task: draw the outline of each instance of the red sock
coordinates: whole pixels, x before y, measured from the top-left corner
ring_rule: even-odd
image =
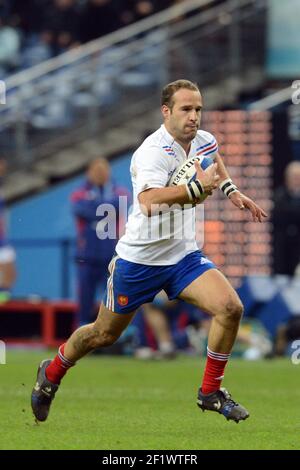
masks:
[[[209,394],[219,390],[224,376],[224,370],[230,356],[230,354],[216,353],[207,348],[207,360],[202,384],[201,389],[203,394]]]
[[[60,382],[64,375],[65,375],[69,368],[75,365],[75,363],[71,361],[64,357],[64,351],[65,343],[59,347],[58,353],[46,369],[46,371],[45,371],[47,379],[51,382],[56,384],[60,384]]]

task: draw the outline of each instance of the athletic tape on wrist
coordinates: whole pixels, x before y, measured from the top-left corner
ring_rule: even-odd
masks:
[[[220,184],[219,187],[226,196],[228,197],[234,192],[238,191],[237,187],[235,186],[230,178],[228,178]]]
[[[202,185],[200,181],[198,179],[187,184],[187,189],[189,196],[190,200],[194,201],[201,198],[201,197],[204,193],[204,190]]]
[[[190,202],[191,201],[193,201],[193,197],[192,195],[189,187],[187,183],[185,186]]]

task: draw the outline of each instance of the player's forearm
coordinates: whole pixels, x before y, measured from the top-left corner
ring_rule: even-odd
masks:
[[[223,161],[223,160],[219,154],[217,154],[214,159],[215,163],[217,163],[217,173],[220,177],[219,184],[223,183],[221,182],[223,181],[229,178],[230,178],[230,176],[226,167]]]
[[[231,179],[231,178],[227,169],[222,159],[218,153],[215,158],[215,162],[217,163],[217,174],[218,174],[220,178],[219,183],[219,187],[224,194],[228,197],[231,198],[233,194],[239,192],[238,188],[237,187]]]
[[[162,211],[167,211],[169,206],[170,207],[176,204],[181,207],[186,204],[191,204],[185,185],[175,187],[159,188],[153,188],[140,193],[138,197],[141,208],[144,215],[151,216],[156,214]]]

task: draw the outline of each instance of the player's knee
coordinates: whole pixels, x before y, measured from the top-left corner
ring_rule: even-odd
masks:
[[[230,299],[226,302],[225,307],[225,314],[228,320],[232,322],[237,323],[241,320],[243,313],[243,306],[239,299]]]

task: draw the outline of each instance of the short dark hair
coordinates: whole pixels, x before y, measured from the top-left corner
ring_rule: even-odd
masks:
[[[196,91],[200,92],[199,88],[197,84],[185,79],[181,79],[170,83],[165,86],[162,91],[161,100],[161,106],[165,105],[172,109],[174,103],[173,102],[173,95],[180,89],[187,89],[192,91]]]

